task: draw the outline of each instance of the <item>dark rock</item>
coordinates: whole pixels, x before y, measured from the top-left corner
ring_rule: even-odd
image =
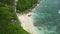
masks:
[[[32,15],[27,15],[30,16]]]
[[[14,23],[18,20],[14,19],[16,18],[12,18],[11,22],[12,21]]]

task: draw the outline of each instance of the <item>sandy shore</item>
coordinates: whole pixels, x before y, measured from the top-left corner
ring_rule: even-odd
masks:
[[[23,28],[25,30],[31,34],[36,34],[36,31],[34,30],[32,22],[30,16],[31,12],[28,11],[28,13],[20,14],[17,13],[17,16],[18,18],[21,23],[21,25]],[[30,11],[35,10],[35,8],[33,9]],[[36,5],[39,6],[39,4]]]
[[[33,7],[32,7],[26,11],[25,12],[24,14],[20,14],[16,13],[18,18],[21,23],[21,25],[23,28],[25,30],[31,34],[37,34],[33,27],[32,22],[30,18],[30,13],[31,15],[32,10],[35,10],[35,7],[39,6],[39,1],[37,0],[37,4],[33,5]],[[15,3],[14,3],[16,6],[16,2],[19,0],[15,0]],[[16,10],[15,9],[15,11],[16,11]]]
[[[33,27],[30,17],[27,15],[30,15],[30,11],[29,13],[25,14],[22,15],[18,14],[17,15],[21,23],[21,25],[23,28],[25,30],[31,34],[36,34],[36,33]]]

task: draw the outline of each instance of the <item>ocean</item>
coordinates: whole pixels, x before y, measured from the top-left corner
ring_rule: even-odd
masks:
[[[38,6],[33,10],[32,11],[31,18],[35,31],[36,29],[37,34],[60,34],[60,0],[40,0],[39,6]]]

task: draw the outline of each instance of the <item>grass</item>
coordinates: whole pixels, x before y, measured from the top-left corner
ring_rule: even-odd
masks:
[[[33,6],[36,2],[37,4],[37,0],[18,0],[16,8],[18,10],[21,12],[23,12],[31,7],[32,7],[32,4]]]
[[[14,5],[14,0],[0,0],[0,2],[1,2],[8,5]]]
[[[15,12],[14,11],[14,10],[11,11],[13,12],[10,11],[10,7],[0,7],[0,34],[30,34],[24,30],[23,29],[20,24],[18,20]],[[16,21],[17,22],[14,22],[10,21],[14,18]],[[12,7],[11,5],[12,9],[14,9],[13,7]]]
[[[15,0],[9,0],[3,1],[5,0],[0,0],[0,34],[30,34],[24,30],[21,26],[21,24],[18,19],[15,12],[14,1]],[[22,12],[23,12],[29,8],[36,3],[36,0],[18,0],[17,4],[16,9]],[[5,6],[6,3],[7,6]],[[16,21],[11,21],[14,20]]]

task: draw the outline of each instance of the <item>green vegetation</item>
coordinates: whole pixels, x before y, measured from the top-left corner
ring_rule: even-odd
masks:
[[[27,32],[23,30],[23,28],[18,24],[20,24],[16,16],[16,12],[15,14],[14,10],[11,12],[9,7],[0,7],[0,34],[29,34]],[[17,22],[12,21],[14,18],[16,21]],[[11,5],[11,7],[12,7],[12,6]]]
[[[8,5],[14,5],[14,0],[0,0],[0,2],[1,2]]]
[[[18,19],[15,12],[15,5],[14,7],[12,1],[10,4],[10,1],[12,0],[8,1],[10,0],[6,0],[9,2],[7,2],[7,6],[6,7],[4,2],[3,1],[5,0],[0,0],[0,34],[30,34],[24,30],[21,26],[21,24]]]
[[[0,2],[0,7],[6,6],[4,4]]]
[[[0,0],[0,34],[30,34],[24,30],[21,26],[21,22],[20,24],[15,11],[15,7],[16,7],[16,9],[22,12],[26,10],[32,6],[32,5],[36,3],[36,0],[18,0],[17,5],[18,6],[15,6],[14,5],[14,0]]]
[[[31,5],[35,5],[33,4],[37,3],[37,0],[18,0],[17,4],[16,8],[17,7],[16,9],[22,12],[23,12],[29,8],[33,6]]]

